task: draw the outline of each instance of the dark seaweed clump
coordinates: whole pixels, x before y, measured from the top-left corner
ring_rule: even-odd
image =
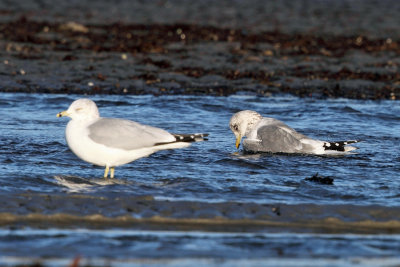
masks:
[[[329,185],[333,185],[334,178],[327,176],[321,176],[317,173],[310,177],[307,177],[303,180],[316,183]]]

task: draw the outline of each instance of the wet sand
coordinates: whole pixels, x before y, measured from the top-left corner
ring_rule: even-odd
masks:
[[[400,60],[398,5],[393,1],[378,3],[373,1],[281,1],[272,3],[263,1],[222,1],[217,4],[211,1],[192,2],[177,1],[135,2],[124,2],[117,6],[105,1],[83,1],[73,4],[59,3],[55,5],[50,1],[33,2],[27,5],[9,4],[0,6],[1,19],[0,60],[0,91],[11,92],[97,94],[183,94],[224,96],[234,94],[247,94],[265,96],[287,93],[303,97],[332,98],[341,97],[359,99],[399,99],[400,93],[398,67]]]
[[[399,207],[371,206],[341,205],[322,206],[310,204],[289,205],[285,204],[263,204],[230,202],[216,203],[180,201],[157,200],[150,196],[136,197],[117,196],[113,197],[104,197],[76,194],[71,195],[59,194],[46,194],[29,193],[25,194],[1,195],[0,226],[15,229],[26,227],[39,228],[75,229],[83,227],[93,229],[124,228],[146,230],[241,232],[273,232],[314,233],[335,234],[339,233],[370,234],[400,234]]]

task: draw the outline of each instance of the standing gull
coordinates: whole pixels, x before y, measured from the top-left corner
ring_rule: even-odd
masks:
[[[138,123],[133,121],[115,118],[101,118],[96,103],[89,99],[78,99],[71,104],[68,109],[57,114],[57,117],[67,116],[71,118],[66,128],[66,140],[69,147],[76,156],[85,161],[100,166],[105,166],[104,178],[107,178],[110,169],[110,177],[114,178],[114,167],[119,166],[149,155],[157,151],[161,150],[181,148],[189,146],[191,142],[202,141],[209,134],[171,134],[162,129]]]
[[[280,152],[287,153],[322,154],[342,153],[349,152],[358,148],[346,145],[350,144],[359,142],[354,140],[349,141],[329,142],[312,139],[304,135],[299,133],[282,122],[276,119],[266,117],[262,117],[259,113],[249,110],[244,110],[234,114],[230,120],[230,127],[236,137],[236,148],[239,148],[242,137],[247,137],[243,142],[244,151],[255,152],[269,152],[276,153]]]

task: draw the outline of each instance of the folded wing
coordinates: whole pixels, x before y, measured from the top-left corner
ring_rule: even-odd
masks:
[[[173,135],[162,129],[127,120],[112,118],[101,118],[97,121],[89,126],[89,136],[94,142],[118,149],[131,150],[154,146],[160,143],[168,143],[177,141]]]

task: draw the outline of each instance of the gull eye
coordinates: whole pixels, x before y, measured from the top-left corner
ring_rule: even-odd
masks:
[[[236,131],[238,131],[238,125],[234,124],[236,125],[233,125],[233,129]]]

